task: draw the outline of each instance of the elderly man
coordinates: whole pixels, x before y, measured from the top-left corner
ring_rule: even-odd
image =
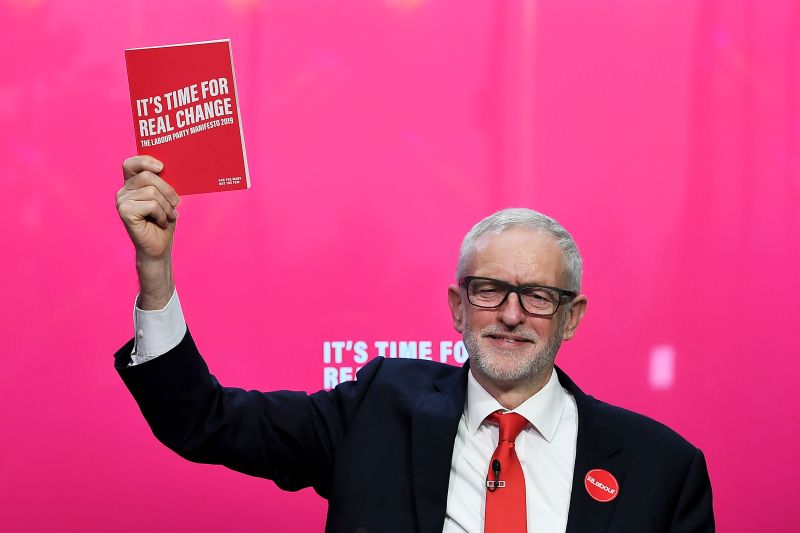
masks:
[[[117,196],[117,208],[135,247],[141,289],[135,313],[136,336],[114,355],[117,369],[158,439],[190,461],[218,464],[272,481],[290,491],[310,486],[330,501],[326,530],[334,532],[673,532],[706,532],[714,530],[710,483],[703,454],[673,431],[653,420],[588,397],[553,363],[562,341],[572,339],[586,310],[586,297],[580,294],[581,257],[571,236],[553,219],[528,209],[507,209],[478,222],[463,240],[457,268],[457,283],[447,289],[455,329],[462,333],[470,361],[462,368],[419,360],[374,359],[361,370],[356,381],[313,394],[286,391],[265,393],[222,387],[210,374],[187,329],[172,281],[171,248],[179,198],[158,175],[163,166],[150,157],[133,157],[123,164],[126,183]]]

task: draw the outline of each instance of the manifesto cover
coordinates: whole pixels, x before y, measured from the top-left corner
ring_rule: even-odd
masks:
[[[125,54],[138,155],[151,155],[164,163],[161,175],[180,194],[215,192],[250,188],[250,183],[242,132],[230,42],[226,39],[213,41],[144,48],[126,49]]]

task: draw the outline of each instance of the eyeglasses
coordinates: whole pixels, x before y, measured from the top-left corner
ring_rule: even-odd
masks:
[[[481,308],[496,308],[501,306],[506,300],[511,292],[516,293],[521,306],[528,314],[539,317],[550,317],[556,313],[562,301],[566,299],[575,299],[577,293],[559,288],[541,285],[514,285],[503,281],[490,278],[470,276],[459,279],[459,285],[466,288],[468,300],[472,305]]]

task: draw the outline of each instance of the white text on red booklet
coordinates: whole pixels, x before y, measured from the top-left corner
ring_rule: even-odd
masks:
[[[160,135],[187,128],[214,118],[231,117],[233,112],[231,97],[216,97],[229,94],[229,83],[226,77],[197,83],[164,94],[136,100],[139,134],[142,139],[143,146],[150,146],[152,141],[148,138]],[[177,138],[188,133],[182,130],[179,134],[174,134],[170,137]],[[225,124],[233,124],[233,118],[221,122]]]

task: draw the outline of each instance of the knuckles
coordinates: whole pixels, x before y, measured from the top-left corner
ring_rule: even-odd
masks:
[[[137,155],[124,160],[122,164],[123,173],[125,180],[124,185],[115,193],[116,208],[120,217],[125,225],[129,227],[143,216],[153,217],[162,226],[168,224],[167,214],[161,203],[162,196],[171,207],[172,203],[167,199],[167,195],[177,195],[174,190],[155,173],[146,169],[148,162],[153,158]],[[164,187],[168,194],[162,194],[160,187]]]

